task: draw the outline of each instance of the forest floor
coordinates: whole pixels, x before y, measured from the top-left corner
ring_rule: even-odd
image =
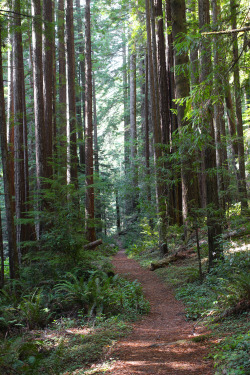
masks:
[[[128,259],[124,250],[120,250],[117,255],[113,258],[113,264],[115,268],[115,272],[132,280],[137,280],[141,283],[145,296],[149,301],[151,306],[150,313],[140,320],[133,323],[133,329],[131,334],[117,342],[110,352],[109,357],[113,359],[113,365],[106,374],[119,375],[135,375],[143,374],[166,375],[170,374],[181,375],[190,375],[194,374],[205,375],[213,374],[213,364],[211,360],[205,359],[209,352],[209,342],[203,341],[197,342],[198,340],[193,341],[195,337],[206,334],[202,328],[195,328],[193,323],[185,321],[184,305],[175,299],[172,288],[161,281],[157,275],[150,271],[142,268],[135,260]]]

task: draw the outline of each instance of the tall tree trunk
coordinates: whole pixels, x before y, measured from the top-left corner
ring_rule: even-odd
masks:
[[[94,139],[94,156],[95,172],[98,176],[99,172],[99,156],[98,137],[98,133],[97,114],[97,110],[96,95],[95,82],[95,78],[94,73],[92,74],[93,78],[93,120]]]
[[[214,38],[214,65],[216,85],[216,93],[220,99],[214,106],[215,133],[216,149],[216,156],[218,175],[218,180],[221,206],[225,212],[226,206],[226,196],[225,194],[227,190],[227,178],[225,175],[225,171],[224,169],[228,170],[227,165],[227,153],[225,135],[224,105],[221,95],[221,90],[223,93],[223,86],[221,76],[219,70],[221,63],[222,57],[220,51],[220,39]],[[212,0],[213,18],[213,27],[216,28],[218,24],[220,15],[220,10],[219,1],[215,0]]]
[[[45,177],[46,164],[45,161],[45,149],[44,108],[43,83],[42,50],[42,32],[41,11],[41,7],[40,0],[32,0],[32,12],[33,20],[32,24],[33,54],[33,70],[34,92],[34,103],[35,125],[36,151],[36,167],[37,181],[38,191],[40,192],[43,186],[41,178]]]
[[[170,114],[170,135],[171,141],[173,137],[172,135],[178,128],[177,116],[174,112],[178,109],[177,108],[175,101],[176,96],[175,89],[174,60],[174,54],[173,37],[172,33],[168,33],[167,38],[167,70],[168,76],[169,86],[170,108],[174,110]],[[173,224],[182,225],[182,196],[181,183],[179,182],[181,179],[180,173],[176,172],[169,175],[170,184],[169,193],[168,214],[170,223]],[[166,17],[167,27],[171,27],[172,21],[170,1],[166,1]],[[176,148],[173,145],[170,149],[170,153],[176,152]]]
[[[97,112],[96,93],[95,76],[93,72],[92,76],[93,76],[92,82],[93,80],[93,122],[94,142],[94,169],[97,182],[98,183],[100,177],[99,174],[99,157],[98,136],[98,131]],[[101,209],[100,192],[100,188],[96,188],[95,191],[95,217],[97,220],[98,227],[101,228]]]
[[[79,94],[77,99],[77,103],[78,103],[77,107],[78,117],[80,121],[78,121],[78,129],[77,129],[79,149],[79,163],[82,167],[85,163],[85,154],[84,139],[83,135],[84,131],[84,128],[81,115],[82,111],[82,105],[81,94]],[[80,3],[80,0],[75,1],[77,13],[76,21],[77,19],[77,30],[78,36],[80,40],[84,39],[83,27],[81,10],[82,10]],[[84,80],[85,82],[84,73],[85,73],[84,60],[82,57],[79,62],[79,71],[80,85],[83,89],[84,92]],[[78,55],[84,54],[84,48],[82,43],[78,43]],[[84,114],[84,110],[83,111],[83,115],[85,115]],[[83,121],[85,117],[83,116]]]
[[[67,0],[66,3],[66,54],[67,86],[68,114],[69,118],[67,135],[68,141],[68,182],[74,185],[76,189],[78,189],[77,168],[77,142],[76,133],[77,129],[76,118],[76,107],[75,84],[75,57],[74,36],[73,13],[73,0]]]
[[[147,39],[148,55],[149,61],[150,83],[151,110],[154,141],[154,154],[156,166],[156,194],[157,210],[160,220],[159,235],[160,243],[165,245],[161,246],[163,256],[168,251],[167,246],[167,233],[166,210],[165,197],[164,193],[163,186],[161,179],[160,166],[159,162],[160,162],[162,155],[160,145],[162,140],[159,119],[159,112],[157,108],[158,104],[157,105],[156,89],[155,85],[157,82],[157,76],[156,71],[154,68],[155,63],[153,55],[153,51],[154,47],[152,45],[150,18],[151,22],[154,17],[150,17],[150,5],[149,0],[145,0],[146,10],[146,17]]]
[[[216,157],[214,133],[211,104],[207,104],[203,116],[203,130],[207,136],[205,148],[205,157],[206,179],[207,201],[207,218],[208,236],[209,258],[209,268],[212,268],[215,258],[221,258],[223,250],[221,240],[222,229],[221,226],[221,219],[218,195],[218,190],[217,175],[214,171],[216,170]],[[207,84],[206,88],[211,89],[212,85],[208,78],[211,73],[211,48],[209,42],[203,37],[201,45],[201,75],[200,80],[202,85]],[[209,8],[209,0],[199,0],[199,27],[201,31],[205,31],[210,23]]]
[[[66,108],[66,68],[65,45],[64,39],[65,33],[64,15],[65,13],[64,4],[64,0],[59,0],[58,5],[58,53],[59,75],[59,115],[58,134],[59,144],[57,152],[58,158],[58,167],[59,173],[62,177],[66,185],[67,179],[67,131]]]
[[[241,210],[248,208],[247,194],[246,185],[245,160],[244,150],[243,127],[242,113],[241,96],[241,89],[240,82],[239,67],[238,62],[239,58],[238,45],[237,34],[233,32],[232,36],[233,46],[234,68],[234,79],[235,101],[236,106],[237,128],[238,150],[239,172],[239,187],[241,206]],[[237,20],[236,9],[239,3],[235,0],[230,0],[231,14],[232,25],[232,29],[237,29]]]
[[[144,184],[145,188],[145,193],[144,198],[145,196],[148,205],[150,205],[151,200],[150,181],[150,162],[149,139],[149,122],[148,95],[148,54],[147,53],[145,57],[141,57],[139,76],[142,77],[141,88],[141,111],[142,133],[142,139],[144,147],[143,148],[142,155],[144,162],[145,167],[145,171],[144,176],[145,180]]]
[[[137,135],[136,112],[136,55],[134,51],[131,51],[130,56],[130,129],[131,151],[130,156],[132,176],[132,181],[133,187],[131,207],[132,213],[138,209],[139,198],[138,193],[138,177],[137,144]]]
[[[124,164],[125,174],[127,174],[129,166],[129,119],[128,98],[128,84],[127,63],[126,41],[126,39],[125,31],[124,29],[123,40],[123,92],[123,104],[124,116],[123,114],[124,122]]]
[[[181,169],[182,185],[182,210],[185,223],[187,229],[189,221],[189,216],[192,217],[196,216],[195,210],[199,207],[198,196],[199,196],[197,176],[193,166],[194,165],[195,157],[194,153],[190,152],[192,149],[192,137],[191,139],[192,132],[192,128],[185,116],[186,105],[185,102],[181,104],[177,103],[178,121],[180,136],[184,127],[189,130],[185,134],[185,139],[182,135],[182,145],[181,143],[182,151]],[[176,91],[176,99],[182,99],[188,97],[190,93],[190,89],[188,73],[186,69],[189,61],[188,54],[184,52],[179,53],[175,49],[174,54],[174,60],[176,71],[175,77]],[[185,0],[170,0],[171,6],[173,40],[176,42],[180,34],[184,35],[187,33],[186,24],[186,11]]]
[[[2,57],[2,48],[0,50],[0,138],[2,162],[3,174],[4,185],[5,201],[6,214],[7,224],[8,244],[9,248],[9,256],[10,278],[15,279],[19,277],[19,268],[18,253],[16,243],[16,235],[14,221],[14,215],[12,203],[11,188],[10,171],[9,158],[8,157],[6,119],[5,109],[4,90],[3,80]],[[0,46],[2,47],[1,32],[2,34],[2,26],[0,21]]]
[[[25,189],[26,186],[25,181],[24,147],[24,109],[24,99],[23,94],[25,90],[23,90],[24,81],[23,64],[22,35],[20,17],[17,15],[21,13],[20,4],[20,0],[14,0],[13,7],[15,13],[14,22],[15,30],[14,28],[13,53],[13,63],[14,67],[13,80],[14,106],[14,154],[15,176],[15,201],[17,225],[16,226],[16,233],[17,243],[27,240],[26,233],[27,226],[23,223],[20,223],[20,220],[25,218],[26,208],[25,200],[26,196]]]
[[[199,84],[199,75],[200,71],[199,62],[199,48],[196,42],[190,47],[190,78],[191,90],[195,91],[196,88]],[[197,168],[198,170],[199,197],[201,207],[204,208],[206,207],[206,186],[205,169],[204,154],[204,150],[202,150],[197,152],[197,159],[199,167]],[[198,24],[196,27],[197,21],[197,7],[196,0],[188,0],[188,7],[190,14],[191,22],[192,28],[194,32],[198,32]],[[191,105],[197,109],[196,102]]]
[[[128,171],[129,163],[129,118],[128,97],[128,77],[127,58],[127,54],[125,29],[124,32],[124,38],[122,46],[123,55],[123,109],[124,113],[123,117],[124,125],[124,163],[125,175]]]
[[[86,98],[85,105],[86,114],[85,116],[86,138],[85,144],[86,172],[86,221],[87,219],[86,228],[86,234],[87,238],[90,242],[95,241],[96,237],[94,222],[95,215],[94,208],[93,166],[93,132],[92,89],[92,74],[91,51],[91,29],[90,6],[90,0],[86,0],[85,13],[85,79],[86,83],[85,86],[85,94]]]
[[[162,138],[162,143],[169,146],[169,133],[170,119],[170,115],[169,108],[170,110],[169,95],[169,88],[167,76],[166,64],[166,60],[165,49],[166,49],[165,42],[162,4],[162,0],[156,0],[155,8],[156,12],[157,26],[156,31],[157,29],[157,64],[158,70],[159,92],[160,119]]]
[[[118,190],[115,191],[116,199],[116,220],[117,232],[119,233],[121,229],[121,223],[120,212],[119,197]]]
[[[14,166],[14,108],[13,75],[14,70],[13,67],[13,48],[8,48],[8,86],[7,109],[7,137],[8,149],[10,157],[10,167],[11,189],[11,193],[12,197],[15,197]],[[9,44],[13,46],[13,34],[12,30],[13,24],[13,19],[9,17],[8,26],[8,40]],[[15,210],[15,201],[13,198],[12,202],[13,208],[13,213]],[[9,10],[12,11],[12,1],[9,1]]]
[[[53,115],[53,64],[54,66],[53,57],[53,4],[52,0],[43,0],[43,8],[44,30],[43,58],[43,68],[44,90],[44,127],[46,136],[45,151],[46,158],[45,163],[46,163],[45,176],[51,179],[53,174],[52,162],[53,148],[53,121],[52,123]]]
[[[145,69],[145,136],[144,134],[145,142],[145,164],[146,168],[147,184],[147,198],[149,203],[151,202],[151,198],[150,179],[151,172],[150,169],[150,152],[149,131],[149,107],[148,109],[149,103],[149,75],[148,71],[149,71],[148,57],[148,53],[146,54]]]

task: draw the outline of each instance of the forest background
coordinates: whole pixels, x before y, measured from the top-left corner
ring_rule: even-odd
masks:
[[[198,279],[203,280],[205,274],[222,262],[227,262],[226,241],[230,236],[249,235],[249,102],[250,98],[249,53],[250,10],[248,1],[185,0],[89,1],[39,0],[25,1],[1,1],[0,16],[1,37],[0,74],[0,115],[1,157],[2,163],[0,239],[1,267],[0,287],[6,299],[9,289],[16,296],[14,317],[8,312],[4,301],[3,328],[15,325],[21,301],[29,294],[30,302],[42,300],[47,290],[55,288],[55,293],[66,293],[71,284],[67,278],[68,272],[76,283],[96,283],[97,279],[110,286],[112,276],[109,266],[101,268],[95,264],[101,255],[88,250],[99,237],[106,240],[116,233],[125,238],[125,244],[137,253],[149,241],[148,247],[157,248],[156,259],[166,259],[178,242],[173,240],[178,235],[185,245],[196,236],[199,264]],[[86,291],[80,295],[80,304],[86,314],[95,315],[100,302],[91,288],[92,302],[86,300]],[[58,296],[51,294],[51,301],[44,302],[51,314],[59,315],[60,307],[52,311]],[[203,254],[199,247],[199,234],[207,244]],[[50,321],[49,314],[40,320]],[[106,310],[103,303],[100,311]]]

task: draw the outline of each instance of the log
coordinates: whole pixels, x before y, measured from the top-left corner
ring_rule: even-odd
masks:
[[[102,239],[99,239],[93,242],[91,242],[85,245],[84,248],[85,250],[94,249],[98,246],[102,244]]]
[[[168,266],[169,264],[179,260],[183,260],[195,252],[194,251],[193,249],[185,250],[185,248],[181,247],[180,249],[173,254],[162,259],[158,261],[154,262],[151,263],[150,270],[153,271],[159,268],[163,268]]]
[[[244,227],[239,231],[235,230],[228,233],[223,234],[223,238],[225,239],[229,239],[240,238],[242,237],[250,234],[250,230],[246,229]]]
[[[167,266],[171,263],[181,259],[185,259],[186,257],[187,256],[182,253],[176,253],[174,254],[156,262],[152,262],[150,268],[151,271],[153,271],[159,268],[162,268]]]

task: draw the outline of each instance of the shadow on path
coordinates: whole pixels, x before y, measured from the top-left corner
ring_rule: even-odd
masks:
[[[145,296],[149,300],[151,307],[150,313],[142,318],[142,320],[133,324],[133,332],[127,337],[118,342],[111,353],[111,357],[116,359],[116,360],[109,374],[116,375],[137,375],[141,374],[164,375],[170,374],[183,375],[190,375],[194,374],[205,375],[213,375],[212,362],[203,358],[208,354],[208,349],[205,342],[201,342],[195,343],[189,340],[193,337],[193,325],[185,321],[183,304],[175,299],[172,289],[164,284],[153,272],[141,268],[137,262],[126,257],[124,250],[120,250],[114,258],[112,262],[117,273],[131,280],[138,280],[142,285]]]

